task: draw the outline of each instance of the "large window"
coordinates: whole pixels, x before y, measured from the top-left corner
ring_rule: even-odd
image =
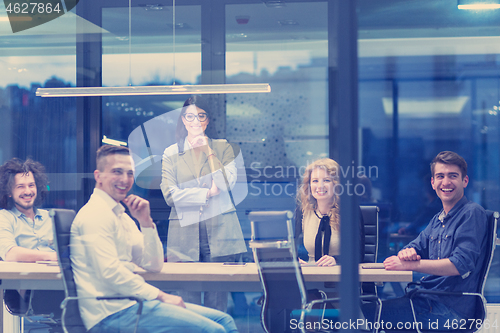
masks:
[[[212,100],[210,137],[226,139],[241,149],[238,191],[232,190],[237,212],[246,243],[251,234],[248,212],[258,210],[294,210],[298,184],[307,164],[319,158],[328,156],[329,149],[328,106],[328,27],[326,2],[254,3],[219,4],[216,10],[178,0],[174,9],[171,3],[129,7],[102,7],[102,86],[191,84],[212,83],[270,83],[272,92],[257,94],[227,94],[222,96],[206,96]],[[158,223],[161,236],[166,242],[170,211],[160,190],[161,174],[161,158],[164,150],[176,142],[174,134],[180,109],[186,98],[185,94],[174,96],[102,97],[102,138],[126,142],[132,149],[137,167],[135,192],[147,197],[152,203],[153,217]],[[237,316],[242,310],[243,294],[235,294],[233,311]],[[247,294],[245,302],[252,312],[256,310],[254,299],[261,295]],[[249,250],[240,260],[254,261]],[[175,25],[172,15],[175,9]]]
[[[250,235],[249,223],[246,214],[253,210],[294,210],[297,188],[306,166],[314,160],[328,155],[328,63],[327,2],[297,2],[279,6],[261,3],[251,4],[231,4],[226,6],[226,83],[265,82],[271,85],[272,91],[268,94],[236,94],[227,96],[226,135],[228,139],[239,144],[242,150],[248,175],[249,188],[247,198],[238,208],[240,218],[248,239]],[[310,15],[299,15],[306,10]]]
[[[455,150],[468,161],[470,181],[465,196],[489,210],[500,210],[500,161],[499,128],[500,96],[499,33],[500,17],[497,12],[459,11],[454,0],[358,0],[358,69],[359,115],[354,115],[348,110],[336,110],[335,80],[343,63],[337,63],[335,44],[345,31],[335,31],[332,15],[335,1],[181,0],[173,1],[81,0],[76,9],[53,21],[17,34],[11,34],[8,21],[0,20],[0,164],[13,157],[25,158],[29,156],[45,164],[51,183],[47,207],[79,208],[86,202],[93,186],[94,150],[105,142],[124,143],[132,149],[137,167],[137,177],[133,191],[149,199],[162,239],[166,241],[170,210],[160,189],[162,153],[175,142],[175,129],[186,95],[87,97],[43,99],[34,95],[37,87],[90,86],[135,86],[228,83],[270,83],[271,93],[211,95],[211,119],[210,136],[227,140],[242,149],[238,184],[246,189],[237,200],[236,209],[246,242],[250,237],[249,212],[256,210],[295,210],[297,190],[305,167],[314,160],[334,154],[351,142],[335,139],[336,121],[347,118],[359,120],[357,159],[364,171],[362,194],[357,192],[359,204],[380,206],[379,261],[395,253],[418,233],[442,206],[430,185],[429,162],[442,150]],[[486,290],[488,302],[500,302],[500,258],[494,257]],[[258,315],[257,294],[233,300],[245,303],[245,310],[235,303],[234,310]],[[401,291],[395,283],[380,290],[383,297],[397,296]],[[240,260],[254,260],[249,251]],[[5,8],[0,6],[0,18],[6,17]]]
[[[23,160],[29,157],[44,164],[49,177],[49,195],[44,204],[45,207],[58,207],[77,208],[76,193],[81,188],[80,179],[77,175],[76,166],[76,108],[75,99],[70,98],[60,99],[42,99],[34,95],[37,87],[63,87],[76,85],[76,15],[69,13],[65,17],[17,34],[12,34],[8,20],[0,20],[0,43],[2,50],[0,57],[0,116],[0,164],[16,156]],[[6,18],[3,3],[0,7],[0,18]]]
[[[465,194],[471,200],[481,205],[486,209],[499,210],[498,133],[499,66],[494,59],[499,51],[489,46],[499,37],[494,27],[499,22],[493,11],[459,11],[453,1],[438,1],[413,3],[392,1],[378,3],[359,1],[359,70],[360,128],[362,135],[360,152],[363,165],[377,165],[380,173],[372,179],[372,200],[383,208],[380,260],[396,251],[414,237],[442,207],[431,186],[429,164],[436,154],[444,150],[452,150],[462,155],[468,162],[470,182]],[[495,256],[486,289],[486,297],[491,303],[499,300],[498,284],[500,256]],[[414,19],[425,15],[425,20]]]

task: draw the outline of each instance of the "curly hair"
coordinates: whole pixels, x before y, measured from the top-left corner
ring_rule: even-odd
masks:
[[[29,158],[24,162],[17,158],[13,158],[0,166],[0,208],[7,209],[12,209],[14,206],[14,201],[12,198],[12,190],[15,183],[15,176],[18,174],[22,174],[26,175],[30,172],[33,174],[37,189],[37,195],[34,204],[37,207],[41,206],[47,195],[48,191],[48,178],[45,172],[44,165]]]
[[[308,165],[304,173],[302,183],[298,192],[297,199],[298,203],[300,206],[304,215],[317,209],[317,200],[312,196],[310,183],[312,171],[317,168],[324,169],[332,178],[332,182],[334,186],[334,189],[332,205],[330,211],[330,224],[333,230],[339,230],[340,222],[340,208],[339,203],[340,199],[335,190],[335,186],[339,184],[339,174],[340,168],[337,162],[328,158],[320,159]]]

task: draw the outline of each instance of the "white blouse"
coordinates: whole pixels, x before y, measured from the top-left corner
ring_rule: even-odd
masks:
[[[315,240],[319,226],[320,220],[313,210],[304,214],[302,222],[303,226],[303,239],[304,245],[309,255],[309,263],[314,263],[315,251]],[[340,251],[340,239],[339,230],[332,230],[330,244],[329,255],[334,256],[339,255]]]

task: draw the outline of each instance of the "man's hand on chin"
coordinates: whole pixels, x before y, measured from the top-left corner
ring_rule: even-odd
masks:
[[[132,216],[138,220],[141,226],[141,227],[150,228],[155,227],[150,215],[150,206],[148,201],[136,195],[130,195],[123,200],[123,201],[128,207]]]

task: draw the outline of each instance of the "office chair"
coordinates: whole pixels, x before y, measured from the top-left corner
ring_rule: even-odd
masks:
[[[22,297],[18,290],[4,290],[4,301],[7,312],[14,316],[20,317],[31,323],[43,324],[43,326],[31,328],[27,331],[30,332],[40,330],[48,330],[49,333],[58,333],[63,332],[61,324],[61,312],[60,305],[65,296],[60,291],[46,290],[26,290],[24,295]]]
[[[365,238],[365,243],[364,247],[365,251],[364,260],[365,263],[374,263],[377,261],[378,249],[378,218],[379,210],[378,206],[360,206],[361,212],[363,217]]]
[[[364,258],[363,263],[376,263],[378,256],[378,249],[379,229],[378,218],[379,210],[378,206],[360,206],[361,213],[363,218],[364,228],[364,238],[365,242],[364,247]],[[377,291],[376,286],[374,282],[361,282],[362,292],[363,295],[377,295]]]
[[[26,290],[22,296],[18,290],[4,290],[4,299],[5,307],[8,313],[14,316],[20,317],[27,321],[32,323],[43,324],[43,326],[32,328],[28,330],[30,332],[38,330],[47,330],[51,333],[56,333],[63,332],[61,325],[61,310],[60,305],[64,298],[64,292],[57,290]]]
[[[94,297],[78,297],[71,264],[70,255],[70,236],[71,226],[76,215],[75,210],[63,209],[51,209],[49,213],[53,221],[54,240],[57,251],[59,264],[63,278],[63,283],[66,296],[61,305],[62,311],[62,326],[65,333],[85,333],[86,329],[81,318],[79,310],[78,300],[86,298],[94,298]],[[110,300],[129,299],[139,302],[139,307],[137,313],[137,319],[134,332],[137,332],[137,326],[142,310],[143,299],[135,296],[112,296],[108,297],[104,296],[102,297],[95,297],[98,300]]]
[[[252,234],[250,243],[258,269],[263,289],[264,297],[261,313],[261,323],[266,333],[285,332],[290,328],[291,319],[296,321],[297,327],[301,332],[305,332],[304,324],[306,317],[311,315],[318,318],[320,323],[325,318],[336,320],[340,314],[338,309],[312,309],[316,305],[322,305],[328,302],[338,302],[340,298],[329,298],[317,300],[309,300],[300,265],[298,261],[294,241],[292,223],[293,214],[289,211],[266,212],[251,212],[249,216]],[[371,300],[381,304],[378,298],[367,295],[366,300]]]
[[[479,282],[477,286],[476,291],[472,293],[468,292],[451,292],[431,290],[423,290],[419,289],[413,290],[410,296],[410,302],[415,324],[417,321],[412,299],[419,295],[426,294],[432,294],[442,296],[451,296],[462,297],[467,296],[474,297],[475,309],[474,320],[474,325],[470,325],[470,321],[463,328],[462,325],[458,325],[457,329],[447,330],[441,332],[458,332],[463,333],[476,332],[480,330],[484,321],[487,312],[486,307],[486,300],[484,297],[484,288],[490,268],[496,244],[497,236],[497,225],[500,214],[495,211],[486,210],[488,225],[486,240],[486,257],[482,267]],[[420,284],[420,282],[415,282],[413,283],[409,283],[406,289],[407,293],[409,288]],[[417,329],[418,333],[429,332],[436,332],[436,330],[429,331],[421,330],[419,326],[415,325]],[[481,323],[480,327],[476,327],[476,323],[480,323]],[[461,299],[457,298],[457,302]]]

